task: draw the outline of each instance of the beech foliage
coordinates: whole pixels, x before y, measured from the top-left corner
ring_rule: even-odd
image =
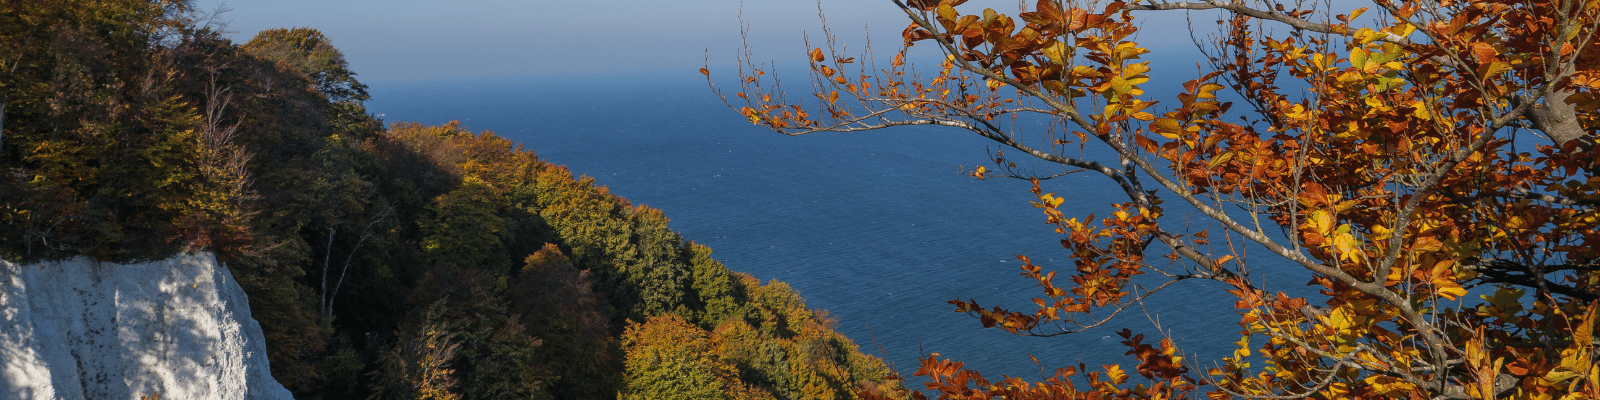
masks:
[[[1072,261],[1050,266],[1021,255],[1023,278],[1040,289],[1032,304],[988,308],[975,299],[953,299],[954,311],[972,314],[983,326],[1021,335],[1058,336],[1098,329],[1145,298],[1216,287],[1237,300],[1216,310],[1239,313],[1237,349],[1219,360],[1192,360],[1158,330],[1149,336],[1122,329],[1130,366],[1067,366],[1038,382],[985,376],[937,354],[927,354],[917,372],[941,398],[1059,399],[1064,398],[1593,398],[1600,395],[1594,324],[1600,309],[1596,159],[1600,3],[1576,0],[1373,0],[1353,9],[1350,2],[1041,0],[1022,2],[1016,15],[959,0],[893,0],[908,19],[903,45],[890,59],[845,52],[829,33],[807,49],[811,96],[793,99],[759,66],[741,59],[739,90],[726,100],[752,123],[791,135],[927,125],[966,130],[998,144],[991,162],[968,169],[973,178],[1019,177]],[[1145,21],[1149,14],[1186,11],[1218,16],[1216,29],[1192,25],[1205,56],[1191,73],[1187,67],[1160,71],[1189,79],[1179,86],[1151,89],[1152,67],[1139,35],[1173,34],[1174,29]],[[1081,204],[1061,189],[1085,178],[1113,183],[1122,200],[1106,205]],[[1303,296],[1262,287],[1263,265],[1285,265],[1318,294]]]
[[[111,261],[164,258],[177,252],[216,251],[244,288],[264,332],[273,376],[302,399],[610,399],[620,395],[654,397],[677,395],[635,388],[671,388],[631,370],[642,347],[662,340],[651,321],[679,321],[674,334],[767,349],[759,363],[717,351],[686,353],[695,363],[726,366],[728,385],[708,388],[731,397],[846,399],[868,389],[897,387],[880,360],[864,355],[781,283],[763,285],[716,262],[708,249],[671,231],[663,211],[632,203],[496,134],[466,130],[458,122],[437,126],[384,122],[366,112],[367,91],[330,38],[311,28],[266,30],[240,46],[223,36],[215,15],[201,14],[187,1],[62,1],[0,1],[0,125],[0,258],[20,262],[82,256]],[[763,303],[772,290],[782,291],[782,308]],[[676,378],[670,367],[654,377]]]

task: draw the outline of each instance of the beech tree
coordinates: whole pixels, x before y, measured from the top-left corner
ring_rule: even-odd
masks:
[[[1043,292],[1026,309],[986,308],[973,299],[950,302],[986,326],[1029,336],[1065,335],[1099,327],[1119,312],[1169,290],[1208,290],[1184,281],[1217,281],[1236,299],[1241,337],[1232,356],[1196,364],[1169,341],[1121,330],[1136,367],[1063,368],[1045,382],[987,378],[937,354],[927,355],[917,372],[941,398],[1033,399],[1130,397],[1293,398],[1590,398],[1600,396],[1594,329],[1600,295],[1600,179],[1595,151],[1600,61],[1600,4],[1592,0],[1375,0],[1355,10],[1330,9],[1330,3],[1251,0],[1144,1],[1039,0],[1015,16],[964,5],[965,0],[893,0],[910,21],[901,50],[880,66],[867,54],[843,54],[831,35],[808,53],[813,100],[795,101],[760,66],[741,58],[737,109],[753,123],[790,135],[933,125],[967,130],[1003,146],[971,176],[1024,178],[1072,260],[1061,276],[1021,255],[1023,273]],[[1149,13],[1210,9],[1222,16],[1211,39],[1197,40],[1208,55],[1199,71],[1169,100],[1146,93],[1152,70],[1136,37]],[[1126,198],[1088,215],[1071,215],[1051,188],[1088,178],[1113,181]],[[1261,289],[1251,265],[1291,264],[1321,293],[1311,298]],[[916,74],[906,60],[931,47],[944,60]]]

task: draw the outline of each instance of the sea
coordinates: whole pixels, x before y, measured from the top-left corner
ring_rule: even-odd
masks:
[[[369,111],[387,120],[439,124],[457,119],[468,129],[490,131],[528,146],[546,161],[564,165],[636,203],[662,209],[685,239],[713,247],[713,256],[734,271],[786,282],[805,297],[810,307],[826,310],[844,333],[869,354],[882,356],[917,387],[926,379],[911,377],[922,357],[936,353],[994,378],[1044,379],[1060,367],[1120,365],[1131,371],[1133,361],[1117,332],[1125,328],[1145,335],[1146,344],[1170,336],[1192,368],[1207,368],[1231,353],[1240,337],[1239,312],[1222,284],[1205,281],[1180,281],[1098,327],[1079,333],[1047,337],[1022,337],[997,329],[985,329],[976,318],[953,311],[952,299],[974,299],[984,305],[1030,311],[1041,292],[1036,282],[1020,275],[1018,255],[1025,255],[1048,270],[1059,270],[1058,283],[1069,283],[1071,256],[1033,201],[1029,182],[1015,179],[975,179],[962,173],[964,167],[993,166],[989,156],[1001,147],[970,132],[944,127],[904,127],[877,131],[786,136],[753,125],[715,96],[697,70],[678,73],[621,76],[609,75],[483,80],[371,82]],[[1043,189],[1066,199],[1062,208],[1068,217],[1107,216],[1124,196],[1107,178],[1084,173],[1046,181]],[[1243,247],[1252,254],[1252,277],[1268,289],[1306,293],[1306,275],[1271,260],[1264,251]],[[1174,199],[1166,223],[1205,228],[1205,218],[1185,217]],[[804,75],[786,77],[797,86],[789,96],[807,96]],[[1031,164],[1012,151],[1021,166],[1051,173],[1048,165]],[[1176,79],[1163,82],[1169,94],[1179,87]],[[732,78],[714,74],[720,84],[732,84]],[[1157,244],[1151,256],[1166,252]]]

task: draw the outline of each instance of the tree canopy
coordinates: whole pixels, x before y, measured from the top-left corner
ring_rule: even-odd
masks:
[[[879,359],[864,355],[786,285],[731,272],[701,246],[670,230],[665,212],[628,201],[492,132],[472,132],[456,122],[438,126],[383,122],[366,111],[367,92],[330,38],[313,28],[268,29],[241,46],[224,37],[214,20],[182,0],[0,1],[0,204],[0,258],[19,263],[81,256],[118,261],[164,258],[178,252],[215,251],[250,298],[251,314],[261,325],[274,377],[301,399],[614,399],[621,393],[650,399],[671,395],[673,366],[655,360],[693,358],[680,365],[718,365],[718,386],[697,387],[709,396],[776,399],[850,399],[859,391],[884,394],[899,386]],[[689,353],[653,346],[675,338],[697,338]]]
[[[984,307],[974,298],[951,303],[989,326],[1020,335],[1055,336],[1095,329],[1142,299],[1175,290],[1205,290],[1183,281],[1215,281],[1235,298],[1241,336],[1231,357],[1190,361],[1172,342],[1122,330],[1134,369],[1065,367],[1044,382],[987,378],[937,354],[927,355],[917,372],[940,397],[1030,399],[1130,397],[1293,398],[1589,398],[1600,396],[1594,332],[1600,277],[1600,179],[1595,147],[1600,103],[1600,3],[1576,0],[1376,0],[1350,11],[1343,2],[1210,1],[1144,2],[1082,0],[1026,2],[1015,16],[953,0],[893,0],[909,20],[901,49],[881,65],[868,54],[843,54],[831,35],[807,52],[813,96],[796,102],[758,65],[742,59],[734,107],[753,123],[790,135],[929,125],[967,130],[1003,146],[971,176],[1022,178],[1073,260],[1058,273],[1021,255],[1023,273],[1042,293],[1026,308]],[[1153,71],[1137,35],[1152,34],[1145,15],[1213,9],[1220,17],[1214,33],[1196,40],[1207,54],[1198,72],[1168,99],[1147,93]],[[1087,215],[1072,215],[1059,188],[1085,178],[1114,182],[1125,199]],[[1252,265],[1291,264],[1319,294],[1308,296],[1262,289]],[[943,60],[919,70],[907,62],[929,47]]]

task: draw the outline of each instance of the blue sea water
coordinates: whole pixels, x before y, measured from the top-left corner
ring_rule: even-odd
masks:
[[[1035,380],[1057,367],[1130,363],[1115,332],[1127,327],[1156,341],[1165,330],[1193,362],[1207,364],[1229,354],[1240,330],[1233,302],[1218,283],[1185,281],[1093,331],[1049,338],[1017,337],[996,329],[984,329],[975,318],[953,312],[949,300],[963,297],[1026,311],[1039,292],[1033,281],[1018,275],[1017,254],[1026,255],[1047,269],[1070,269],[1069,256],[1039,210],[1031,207],[1028,182],[1008,179],[977,180],[959,174],[959,166],[990,165],[987,156],[997,146],[968,132],[936,127],[907,128],[861,133],[824,133],[791,138],[754,126],[717,100],[696,72],[677,77],[584,77],[514,81],[373,82],[369,110],[387,120],[437,124],[459,119],[468,129],[489,130],[527,145],[547,161],[566,165],[636,203],[663,209],[687,239],[713,247],[715,257],[733,270],[790,283],[815,308],[828,310],[838,321],[838,328],[872,354],[881,354],[908,377],[924,354],[939,353],[997,379],[1001,374]],[[1082,174],[1046,183],[1046,189],[1067,199],[1067,216],[1108,215],[1122,194],[1108,179]],[[1295,290],[1304,280],[1275,282],[1270,265],[1254,269],[1276,286],[1271,290]]]

